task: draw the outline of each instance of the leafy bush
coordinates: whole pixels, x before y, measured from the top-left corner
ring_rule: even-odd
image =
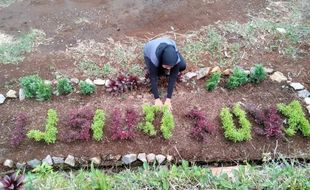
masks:
[[[261,64],[257,64],[257,66],[256,64],[253,71],[251,71],[250,76],[250,81],[253,83],[260,83],[264,80],[266,79],[266,73],[263,66]]]
[[[27,123],[27,118],[25,114],[21,113],[19,113],[14,119],[14,124],[15,126],[12,133],[11,139],[11,143],[12,147],[16,147],[20,145],[23,140],[25,139],[26,135],[25,127]]]
[[[123,123],[121,111],[119,109],[115,109],[113,112],[112,117],[112,125],[111,123],[113,133],[112,138],[112,139],[117,140],[124,140],[133,139],[134,137],[134,130],[138,122],[138,115],[136,111],[132,109],[128,109],[127,108],[124,122]]]
[[[63,95],[71,93],[73,90],[73,88],[68,78],[61,78],[63,79],[59,79],[57,83],[57,90],[59,94],[59,95]]]
[[[92,124],[91,128],[93,132],[93,140],[94,138],[97,142],[98,141],[102,140],[103,136],[103,130],[105,122],[105,115],[103,110],[99,109],[97,109],[94,116],[93,120],[93,124]]]
[[[171,112],[167,106],[163,106],[161,111],[163,112],[163,115],[161,123],[160,129],[163,135],[164,139],[168,139],[172,137],[172,130],[174,129],[175,125],[173,116]]]
[[[232,89],[236,88],[237,87],[241,86],[247,83],[248,81],[248,77],[246,73],[241,69],[240,68],[236,68],[233,70],[233,74],[228,78],[227,85],[226,83],[227,88]]]
[[[82,81],[79,83],[80,91],[83,95],[89,95],[95,92],[96,88],[97,87],[93,84],[90,84],[84,81]]]
[[[265,135],[269,138],[270,137],[274,137],[278,138],[283,136],[282,130],[283,128],[283,124],[282,126],[283,121],[279,114],[278,113],[276,108],[271,107],[262,111],[257,109],[249,108],[249,112],[254,118],[256,123],[262,126],[262,128],[256,129],[256,133],[257,133],[260,135]]]
[[[70,127],[70,130],[63,134],[62,133],[62,138],[64,141],[71,142],[77,140],[89,140],[91,136],[90,132],[93,118],[94,114],[92,109],[88,107],[82,107],[84,108],[77,109],[73,109],[69,111],[67,122],[66,122],[68,127]]]
[[[246,113],[241,109],[240,104],[236,104],[233,108],[233,114],[238,118],[240,126],[242,126],[238,129],[237,129],[234,123],[233,116],[230,112],[230,109],[226,107],[221,110],[220,116],[222,123],[224,131],[225,138],[227,138],[232,141],[237,142],[243,141],[252,139],[251,138],[251,125],[249,121],[248,121],[246,117]]]
[[[14,174],[4,176],[0,181],[3,185],[4,186],[0,188],[2,189],[5,190],[20,190],[24,189],[24,178],[26,178],[22,175],[18,175],[18,173],[12,173]]]
[[[196,139],[200,141],[204,140],[204,133],[213,133],[215,128],[213,124],[207,120],[206,114],[197,108],[196,107],[190,111],[186,116],[188,118],[195,121],[195,124],[191,131],[191,135]]]
[[[49,144],[51,143],[55,143],[57,136],[58,131],[56,127],[57,125],[58,119],[57,115],[56,110],[52,109],[49,109],[47,115],[47,123],[45,127],[45,132],[42,132],[38,130],[32,130],[27,133],[27,137],[36,141],[40,141],[44,140],[45,142]]]
[[[109,79],[109,81],[106,87],[106,91],[112,93],[122,93],[128,91],[134,90],[134,89],[138,88],[138,84],[139,78],[136,76],[131,76],[133,75],[127,76],[123,75],[119,75],[116,80]]]
[[[213,91],[218,85],[220,81],[221,75],[221,73],[217,72],[216,72],[212,74],[211,78],[206,81],[205,85],[205,89],[209,91]]]
[[[296,99],[289,104],[287,105],[283,104],[279,104],[277,105],[278,109],[282,114],[288,118],[288,128],[284,130],[288,136],[294,136],[299,128],[303,135],[309,137],[310,135],[310,124],[308,120],[307,120],[302,108],[301,104]]]
[[[29,75],[31,76],[27,76],[20,79],[20,83],[25,92],[25,96],[28,98],[35,98],[39,101],[42,101],[50,99],[52,95],[52,89],[51,84],[47,83],[44,82],[39,76],[35,75]]]

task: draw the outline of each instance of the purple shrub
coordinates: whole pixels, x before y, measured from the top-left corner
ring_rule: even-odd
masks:
[[[11,146],[16,148],[17,147],[21,144],[21,142],[25,139],[26,135],[25,127],[27,123],[27,118],[25,114],[21,113],[19,113],[14,119],[14,127],[11,138],[10,142]]]
[[[67,140],[66,141],[70,142],[76,140],[89,140],[91,136],[91,126],[94,113],[89,107],[84,107],[80,109],[74,109],[69,112],[68,116],[67,125],[69,126],[71,131],[67,133],[67,135],[62,137]]]
[[[134,138],[134,132],[135,128],[138,123],[138,115],[136,111],[132,109],[127,109],[126,112],[125,116],[125,120],[122,119],[122,115],[120,110],[119,109],[115,109],[113,112],[112,117],[112,123],[111,123],[113,135],[112,134],[112,139],[115,140],[129,140]]]
[[[188,118],[195,121],[195,124],[191,131],[191,135],[196,139],[202,141],[204,138],[204,133],[210,133],[212,134],[214,132],[215,128],[213,124],[207,120],[206,114],[197,108],[196,107],[190,111],[186,116]]]
[[[128,91],[134,90],[134,89],[138,88],[138,84],[139,78],[135,76],[131,76],[119,75],[116,80],[110,79],[106,87],[106,91],[112,93],[122,93]]]
[[[249,111],[250,115],[252,115],[256,123],[262,126],[262,128],[259,128],[255,129],[255,132],[259,135],[266,135],[269,139],[270,137],[274,137],[278,138],[283,136],[283,132],[282,131],[283,127],[282,122],[283,124],[283,120],[279,114],[276,108],[271,107],[262,111],[254,108],[250,108]]]
[[[14,174],[4,176],[0,181],[3,185],[2,189],[1,187],[0,189],[7,190],[22,190],[26,189],[22,186],[24,186],[24,177],[23,175],[19,175],[16,173],[12,173]]]

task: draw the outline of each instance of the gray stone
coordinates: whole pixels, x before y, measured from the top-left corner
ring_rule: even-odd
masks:
[[[270,79],[274,81],[279,82],[279,83],[287,80],[287,77],[284,76],[284,74],[278,71],[277,71],[271,75],[270,78]]]
[[[152,153],[148,154],[147,155],[147,159],[149,163],[153,163],[155,161],[156,155]]]
[[[270,68],[264,68],[264,69],[267,74],[271,74],[274,73],[274,69]]]
[[[167,162],[171,162],[173,160],[173,156],[169,155],[167,155],[166,160],[167,158]]]
[[[89,84],[94,85],[93,81],[89,79],[86,79],[85,82]]]
[[[71,78],[70,81],[74,84],[79,84],[79,79],[75,78]]]
[[[221,70],[219,66],[214,67],[211,71],[211,73],[220,72],[221,74]]]
[[[197,75],[197,80],[201,79],[207,76],[210,72],[211,68],[207,67],[199,69],[196,73]]]
[[[146,153],[139,153],[138,156],[138,160],[142,161],[143,162],[147,162],[146,155]]]
[[[282,34],[286,33],[286,30],[283,28],[276,28],[277,31]]]
[[[304,99],[305,103],[308,105],[310,105],[310,97],[308,97]]]
[[[310,96],[310,92],[306,89],[302,90],[297,92],[299,97],[304,98],[309,97]]]
[[[5,160],[3,165],[6,167],[12,168],[14,165],[14,164],[13,160],[7,159]]]
[[[105,85],[106,81],[107,80],[100,79],[96,79],[96,81],[95,79],[93,83],[96,85],[101,86]]]
[[[42,161],[42,163],[44,163],[48,165],[53,165],[53,161],[51,156],[49,155],[47,155]]]
[[[31,168],[35,168],[40,165],[41,165],[41,161],[37,159],[32,159],[34,160],[27,161],[27,165],[31,167]]]
[[[6,99],[4,95],[2,94],[0,94],[0,104],[3,104],[4,103]]]
[[[75,166],[75,160],[74,156],[70,155],[69,154],[65,160],[65,164],[66,164],[73,167]]]
[[[250,75],[251,71],[249,70],[243,70],[245,74]]]
[[[308,104],[307,109],[310,115],[310,104],[309,106]]]
[[[193,72],[189,72],[184,75],[184,79],[187,81],[191,79],[196,76],[197,76],[197,73]]]
[[[105,160],[113,161],[117,161],[121,159],[122,156],[118,154],[119,155],[115,155],[109,154],[110,155],[106,156]]]
[[[9,98],[17,98],[17,92],[14,90],[10,90],[6,93],[6,97]]]
[[[94,157],[90,159],[91,162],[96,165],[100,165],[101,163],[101,158],[99,157]]]
[[[223,75],[226,76],[228,76],[232,74],[232,70],[231,69],[227,69],[223,71]]]
[[[137,159],[137,155],[135,154],[126,154],[128,155],[124,155],[122,158],[122,162],[127,165],[132,163],[136,161]]]
[[[18,169],[22,169],[26,167],[26,163],[25,162],[21,163],[17,162],[19,163],[16,163],[16,168]]]
[[[158,164],[162,164],[165,160],[167,158],[163,155],[159,154],[160,155],[156,155],[156,160]]]
[[[53,163],[56,164],[64,164],[64,158],[62,157],[52,157]]]
[[[19,100],[21,101],[25,100],[26,97],[25,94],[24,90],[22,89],[23,88],[19,89]]]
[[[293,83],[289,83],[289,84],[293,89],[297,91],[305,89],[304,88],[304,87],[301,83],[291,82]]]
[[[44,80],[44,83],[47,85],[51,85],[53,83],[49,80]]]

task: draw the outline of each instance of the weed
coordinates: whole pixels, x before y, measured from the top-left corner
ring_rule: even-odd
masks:
[[[221,75],[221,73],[217,72],[216,72],[212,74],[211,78],[206,81],[205,85],[205,89],[209,91],[213,91],[216,88],[220,81]]]
[[[82,95],[89,95],[95,92],[96,88],[97,87],[93,84],[91,84],[85,81],[80,81],[79,85],[80,91]]]
[[[63,79],[59,79],[57,83],[57,88],[58,94],[63,95],[71,93],[73,90],[73,88],[68,78],[61,78]]]

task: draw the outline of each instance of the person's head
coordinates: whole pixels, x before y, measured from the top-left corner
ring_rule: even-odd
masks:
[[[177,53],[174,47],[170,45],[168,45],[164,50],[162,54],[162,67],[166,69],[170,69],[174,67],[177,63],[178,58]]]

